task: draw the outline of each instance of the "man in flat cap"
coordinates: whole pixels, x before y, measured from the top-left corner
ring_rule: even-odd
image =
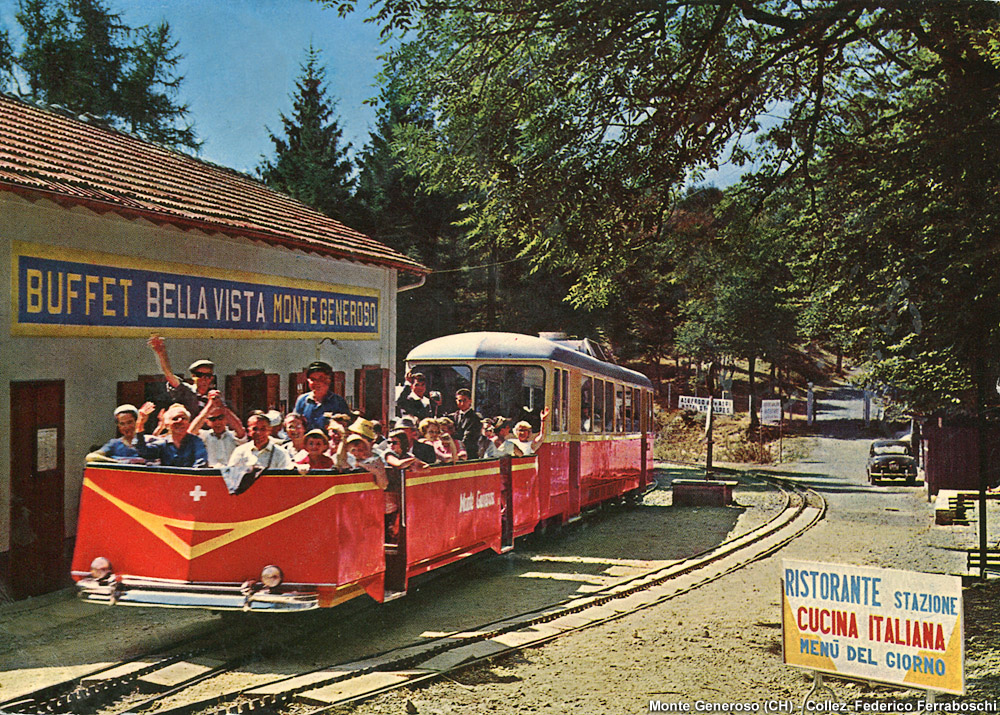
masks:
[[[330,365],[321,361],[317,361],[310,364],[306,370],[307,383],[310,391],[300,396],[296,402],[293,411],[302,415],[306,424],[306,430],[319,429],[326,429],[325,413],[349,413],[350,409],[345,399],[331,390],[333,371]]]
[[[214,363],[206,359],[197,360],[189,366],[188,371],[191,376],[191,383],[184,382],[172,372],[169,362],[163,338],[154,335],[146,342],[156,355],[162,372],[167,381],[167,391],[171,401],[182,404],[191,415],[199,415],[208,403],[211,393],[218,393],[213,384],[214,374]]]

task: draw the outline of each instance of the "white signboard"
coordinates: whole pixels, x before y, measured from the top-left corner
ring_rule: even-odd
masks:
[[[703,398],[697,397],[680,395],[678,401],[678,409],[707,413],[709,409],[709,403],[711,398]],[[734,415],[734,407],[733,400],[714,399],[713,404],[713,413],[723,415]]]
[[[782,417],[782,407],[781,400],[761,400],[760,417],[761,423],[765,425],[776,425],[781,423]]]
[[[784,663],[813,670],[933,691],[964,694],[964,626],[961,578],[954,576],[801,561],[783,560],[782,590]]]
[[[36,472],[45,472],[54,470],[58,468],[58,428],[53,427],[51,428],[41,428],[36,431]]]

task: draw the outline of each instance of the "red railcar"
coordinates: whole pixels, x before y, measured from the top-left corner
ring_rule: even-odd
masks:
[[[585,509],[608,500],[641,493],[652,479],[652,391],[646,377],[606,362],[586,352],[588,346],[513,334],[476,333],[431,340],[410,353],[407,366],[424,373],[432,389],[443,392],[446,408],[459,388],[471,389],[478,412],[536,419],[545,405],[550,409],[546,440],[536,455],[495,460],[475,460],[406,471],[394,483],[401,506],[400,530],[387,544],[383,517],[386,497],[366,472],[264,473],[244,492],[230,495],[220,471],[110,464],[86,467],[72,570],[82,596],[122,604],[266,611],[291,611],[332,606],[364,593],[379,601],[406,592],[409,579],[487,548],[499,552],[513,547],[513,540],[546,524],[571,521]]]

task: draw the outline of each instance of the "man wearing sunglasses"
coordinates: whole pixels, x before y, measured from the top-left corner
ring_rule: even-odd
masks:
[[[154,335],[146,342],[156,355],[162,372],[167,381],[167,391],[171,401],[183,404],[192,415],[198,415],[205,407],[209,399],[209,393],[214,387],[214,363],[204,359],[193,362],[188,369],[191,376],[191,383],[184,382],[172,372],[169,362],[163,338]]]
[[[191,424],[189,432],[201,438],[205,444],[209,466],[227,465],[234,450],[240,445],[246,442],[246,432],[240,420],[223,402],[218,390],[210,390],[208,402],[203,410]],[[207,423],[207,430],[201,427]]]

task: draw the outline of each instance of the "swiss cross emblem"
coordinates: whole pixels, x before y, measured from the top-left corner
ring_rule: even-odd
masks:
[[[200,485],[196,485],[194,489],[189,492],[189,496],[191,496],[195,502],[199,502],[202,497],[207,496],[207,492],[203,490]]]

